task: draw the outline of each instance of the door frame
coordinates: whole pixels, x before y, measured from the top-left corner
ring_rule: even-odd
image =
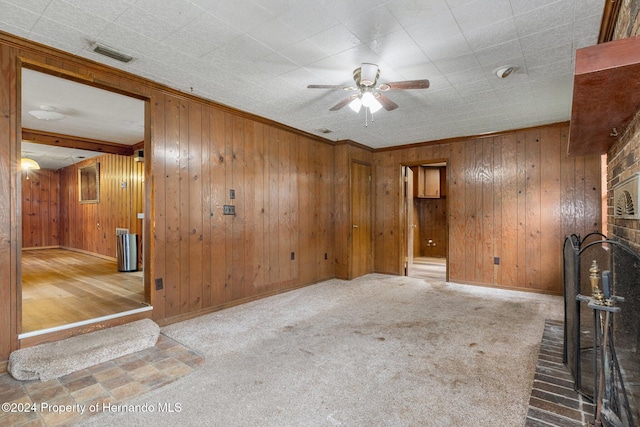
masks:
[[[153,242],[151,238],[152,208],[152,195],[151,160],[150,156],[145,156],[144,165],[144,200],[143,205],[144,217],[142,221],[142,257],[144,300],[149,306],[137,313],[126,316],[105,316],[105,319],[94,323],[90,321],[82,322],[82,325],[67,327],[61,326],[59,331],[37,334],[33,337],[21,338],[22,330],[22,206],[22,190],[21,169],[19,164],[22,142],[22,70],[25,68],[60,78],[138,99],[144,101],[144,137],[143,150],[147,153],[151,153],[150,105],[151,101],[149,97],[115,88],[103,83],[95,83],[90,76],[86,76],[26,58],[21,58],[17,60],[16,71],[17,75],[16,94],[16,137],[11,143],[16,154],[16,168],[15,183],[12,187],[12,198],[16,203],[12,213],[15,217],[17,236],[16,264],[15,321],[15,338],[19,348],[90,332],[103,328],[134,321],[151,316],[154,303],[154,293],[151,288],[151,255]]]
[[[425,165],[440,163],[446,163],[445,175],[446,179],[446,196],[445,200],[446,212],[446,228],[447,242],[445,251],[446,267],[445,281],[449,281],[449,257],[450,235],[450,217],[451,215],[449,205],[450,164],[449,158],[436,158],[420,161],[405,162],[400,164],[399,172],[401,176],[400,180],[402,201],[400,208],[400,229],[402,234],[401,241],[401,245],[402,251],[400,259],[400,271],[402,275],[406,275],[405,264],[405,260],[408,256],[408,240],[409,236],[407,228],[409,212],[406,201],[407,198],[405,193],[407,187],[404,180],[404,168]]]

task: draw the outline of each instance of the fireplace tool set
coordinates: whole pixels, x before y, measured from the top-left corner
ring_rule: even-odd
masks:
[[[628,427],[633,425],[633,417],[620,369],[613,340],[613,315],[620,312],[620,308],[615,304],[625,301],[623,297],[611,295],[612,284],[610,271],[602,271],[602,290],[599,286],[600,278],[600,270],[597,263],[594,259],[589,270],[592,294],[591,296],[577,295],[576,300],[585,302],[594,314],[594,333],[595,339],[594,352],[600,352],[594,354],[593,362],[594,382],[594,394],[596,409],[594,427]],[[622,419],[617,415],[621,415]]]

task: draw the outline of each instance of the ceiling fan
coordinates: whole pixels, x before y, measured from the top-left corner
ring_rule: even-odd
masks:
[[[399,106],[382,92],[393,90],[418,89],[425,89],[429,87],[429,81],[425,79],[421,80],[412,80],[384,83],[376,87],[380,72],[378,65],[369,63],[362,63],[360,68],[356,68],[353,72],[353,76],[356,86],[329,85],[308,85],[307,88],[316,89],[330,89],[334,90],[338,89],[348,91],[357,91],[330,108],[330,111],[336,111],[347,105],[357,113],[363,106],[372,113],[378,111],[381,107],[390,112]]]

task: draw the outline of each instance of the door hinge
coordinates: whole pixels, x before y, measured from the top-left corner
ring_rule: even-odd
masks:
[[[408,182],[408,178],[405,174],[404,178],[404,182],[407,183]]]

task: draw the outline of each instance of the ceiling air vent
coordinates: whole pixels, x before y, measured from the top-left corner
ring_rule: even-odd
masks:
[[[631,219],[640,219],[640,207],[639,200],[640,196],[639,191],[639,181],[640,173],[637,173],[619,184],[613,189],[614,193],[614,218]]]
[[[100,54],[125,63],[129,62],[134,58],[130,56],[103,45],[96,44],[92,51]]]

